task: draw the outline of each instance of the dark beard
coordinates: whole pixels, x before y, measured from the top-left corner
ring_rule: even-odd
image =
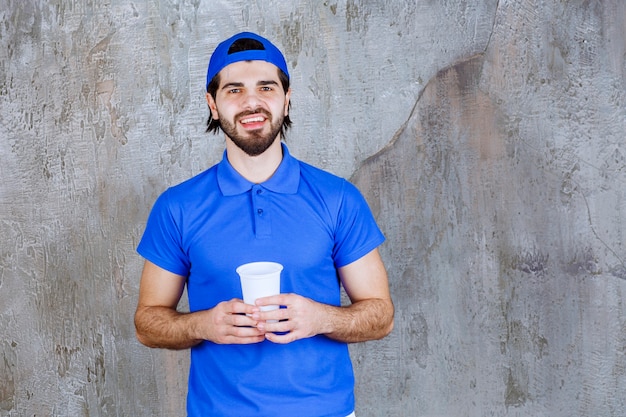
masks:
[[[280,117],[274,122],[272,116],[269,112],[259,109],[258,110],[243,112],[236,115],[234,124],[226,121],[221,121],[221,128],[224,132],[233,142],[239,148],[248,155],[252,157],[260,155],[266,151],[274,142],[280,133],[283,123],[284,117]],[[265,115],[270,122],[270,131],[266,136],[259,132],[249,132],[246,137],[237,133],[236,126],[237,121],[246,115],[260,113]]]

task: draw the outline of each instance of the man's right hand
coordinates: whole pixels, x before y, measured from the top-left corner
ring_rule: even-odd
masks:
[[[246,344],[257,343],[265,339],[264,334],[257,329],[257,322],[249,316],[259,311],[259,307],[245,304],[239,299],[221,302],[212,309],[190,313],[180,313],[176,309],[185,286],[186,278],[169,272],[146,260],[140,283],[138,304],[135,316],[136,335],[140,342],[149,347],[173,349],[185,349],[196,345],[206,340],[222,344]]]
[[[258,322],[249,316],[260,311],[258,307],[246,304],[241,299],[234,299],[219,303],[212,309],[206,311],[207,320],[194,320],[199,324],[198,332],[202,339],[209,340],[219,344],[248,344],[261,342],[265,339],[264,332],[258,331],[257,326]]]

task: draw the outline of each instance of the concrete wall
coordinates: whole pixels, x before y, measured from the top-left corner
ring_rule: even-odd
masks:
[[[397,309],[396,329],[388,339],[351,346],[357,373],[358,416],[622,416],[626,414],[626,253],[624,249],[626,208],[626,4],[620,0],[381,1],[361,0],[244,2],[239,0],[67,1],[0,0],[0,416],[183,416],[188,361],[186,353],[147,349],[136,343],[132,322],[142,261],[134,251],[153,200],[166,187],[203,170],[220,159],[224,140],[204,133],[207,111],[202,92],[208,56],[218,41],[240,29],[258,31],[282,46],[293,72],[293,129],[286,140],[295,156],[353,180],[367,197],[388,239],[382,248]]]

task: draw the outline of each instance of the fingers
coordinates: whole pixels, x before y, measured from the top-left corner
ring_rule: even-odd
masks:
[[[252,315],[258,313],[259,307],[248,305],[237,299],[232,300],[220,303],[211,310],[207,322],[206,335],[206,339],[219,344],[244,344],[257,343],[264,340],[264,333],[257,328],[258,321],[252,318]]]
[[[220,303],[215,307],[223,309],[223,312],[227,314],[252,314],[260,310],[257,306],[246,304],[240,299],[231,299],[231,300]]]
[[[299,339],[295,333],[294,332],[290,332],[285,334],[267,333],[265,335],[265,339],[277,344],[286,344],[290,343]]]
[[[320,328],[319,323],[325,320],[322,313],[321,304],[307,298],[294,294],[282,294],[274,296],[258,299],[256,304],[261,307],[267,305],[278,305],[283,306],[277,310],[265,311],[260,311],[253,313],[252,318],[258,321],[257,327],[260,331],[265,332],[265,338],[270,341],[281,344],[290,343],[297,340],[314,336],[320,333]]]
[[[233,327],[231,334],[227,334],[222,337],[217,343],[224,344],[248,344],[259,343],[265,339],[265,334],[254,327]]]
[[[257,343],[265,339],[275,343],[284,344],[297,340],[314,336],[321,333],[320,323],[325,320],[321,304],[307,298],[294,294],[282,294],[274,296],[257,299],[256,306],[248,305],[239,299],[235,299],[218,304],[213,310],[213,337],[209,339],[216,343],[244,344]],[[263,311],[259,308],[267,305],[278,305],[283,307],[270,311]]]
[[[277,305],[288,306],[296,302],[299,296],[295,294],[288,294],[282,293],[284,294],[280,294],[266,297],[257,298],[255,302],[256,306],[262,306]]]
[[[306,331],[307,327],[306,323],[301,323],[297,320],[283,319],[275,323],[274,320],[263,321],[259,321],[257,326],[258,330],[264,333],[266,339],[272,342],[280,344],[286,344],[301,339],[314,336]]]

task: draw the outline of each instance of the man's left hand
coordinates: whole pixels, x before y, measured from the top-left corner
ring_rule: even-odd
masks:
[[[308,298],[295,294],[280,294],[274,296],[257,299],[256,306],[279,305],[283,307],[270,311],[261,311],[253,314],[252,319],[258,320],[257,329],[264,332],[266,339],[275,343],[285,344],[300,339],[307,338],[327,332],[328,309],[333,307],[316,302]],[[273,320],[277,322],[267,322]]]

